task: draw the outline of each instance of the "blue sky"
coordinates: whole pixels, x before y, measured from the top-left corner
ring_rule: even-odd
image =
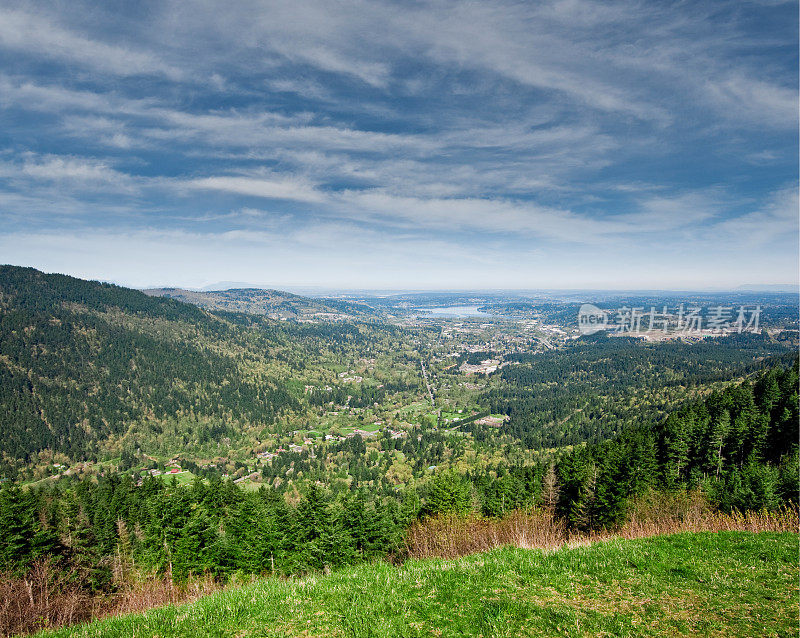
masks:
[[[588,2],[408,2],[297,0],[290,2],[10,2],[0,5],[0,261],[137,286],[169,284],[193,287],[226,280],[269,286],[323,286],[369,288],[718,288],[798,281],[797,2]]]

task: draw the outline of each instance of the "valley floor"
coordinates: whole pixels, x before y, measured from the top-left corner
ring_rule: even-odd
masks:
[[[636,540],[612,540],[587,546],[549,551],[505,548],[453,560],[415,560],[396,567],[383,562],[351,568],[328,575],[286,580],[267,578],[243,587],[214,594],[187,605],[172,606],[43,634],[52,637],[293,636],[385,637],[454,636],[786,636],[798,633],[798,534],[789,533],[720,532],[680,534]]]

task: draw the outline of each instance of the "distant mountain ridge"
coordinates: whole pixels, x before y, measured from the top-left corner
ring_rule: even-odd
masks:
[[[330,299],[314,299],[279,290],[254,288],[239,288],[211,291],[198,291],[167,287],[147,289],[142,291],[149,296],[170,298],[214,311],[240,312],[266,316],[273,319],[320,320],[345,320],[362,319],[379,316],[380,312],[365,304],[347,301]]]
[[[800,285],[796,284],[747,284],[736,287],[738,291],[759,292],[788,293],[796,293],[800,292]]]
[[[213,292],[230,290],[235,289],[263,289],[267,287],[255,284],[251,282],[233,281],[220,281],[222,282],[217,282],[203,286],[196,289],[205,292]]]

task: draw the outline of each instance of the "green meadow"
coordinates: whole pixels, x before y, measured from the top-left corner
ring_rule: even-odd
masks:
[[[118,617],[44,634],[53,637],[82,637],[293,636],[381,637],[456,636],[796,636],[798,632],[798,534],[728,532],[671,535],[638,540],[613,540],[585,546],[548,551],[505,548],[454,560],[425,559],[396,566],[382,562],[296,579],[265,578],[248,585],[222,591],[189,604],[165,607],[138,614]]]

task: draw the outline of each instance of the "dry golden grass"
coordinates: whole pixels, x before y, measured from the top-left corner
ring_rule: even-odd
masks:
[[[431,557],[454,558],[509,545],[524,548],[555,549],[564,546],[574,547],[612,538],[635,539],[684,532],[708,532],[731,531],[768,532],[798,531],[798,510],[788,507],[772,512],[763,511],[727,514],[712,510],[701,493],[653,494],[644,496],[634,504],[627,523],[617,530],[585,532],[570,530],[548,510],[536,509],[513,512],[500,519],[488,519],[476,516],[441,515],[416,522],[409,528],[405,541],[407,554],[412,558],[426,558]]]
[[[25,577],[14,577],[9,574],[0,574],[0,636],[11,636],[35,631],[44,627],[53,627],[71,624],[91,619],[97,612],[94,599],[81,591],[77,584],[68,580],[65,574],[56,573],[47,562],[41,561],[34,564]]]
[[[177,584],[168,576],[156,577],[141,577],[136,581],[127,584],[109,599],[102,615],[108,616],[141,611],[174,603],[190,602],[221,589],[221,585],[209,575],[190,576],[185,583]]]
[[[37,561],[24,577],[0,573],[0,638],[28,634],[46,628],[65,626],[98,618],[142,611],[175,603],[190,602],[221,589],[221,585],[208,575],[191,577],[184,583],[176,584],[169,576],[138,575],[128,574],[126,583],[118,583],[116,593],[91,596],[65,574],[56,570],[47,561]]]

